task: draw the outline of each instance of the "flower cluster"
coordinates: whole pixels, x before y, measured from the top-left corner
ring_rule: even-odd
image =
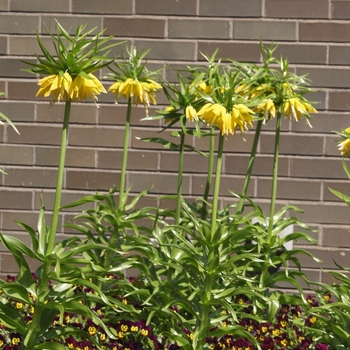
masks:
[[[119,101],[121,94],[126,100],[131,99],[136,106],[142,103],[145,108],[147,114],[148,112],[147,106],[151,103],[156,105],[155,94],[156,91],[162,88],[159,84],[150,78],[150,76],[155,74],[158,72],[149,72],[144,65],[143,60],[148,52],[138,52],[134,46],[132,49],[128,50],[128,57],[123,57],[122,62],[114,62],[113,67],[109,65],[108,67],[111,72],[111,77],[115,82],[108,90],[114,94],[116,103]]]
[[[165,90],[167,97],[172,104],[158,114],[163,114],[166,122],[178,119],[185,116],[188,121],[202,121],[206,124],[219,129],[222,135],[235,134],[238,129],[243,133],[253,126],[254,121],[263,119],[264,123],[268,120],[277,116],[283,116],[292,120],[299,121],[304,117],[309,125],[310,113],[317,113],[316,109],[302,96],[311,90],[305,85],[306,80],[288,72],[288,62],[281,58],[281,62],[272,56],[273,49],[262,47],[262,51],[264,58],[264,67],[234,62],[230,65],[221,65],[220,60],[216,60],[215,55],[208,59],[208,66],[203,70],[193,68],[191,80],[187,84],[179,77],[179,87],[166,85]],[[275,64],[281,65],[281,70],[277,71],[269,66]]]
[[[39,80],[38,84],[40,87],[36,95],[37,96],[43,95],[45,97],[52,96],[54,102],[62,100],[64,101],[69,100],[77,102],[79,99],[85,101],[87,96],[94,101],[97,101],[97,97],[101,92],[106,93],[105,89],[99,80],[91,73],[84,75],[78,75],[74,78],[67,72],[50,75]]]

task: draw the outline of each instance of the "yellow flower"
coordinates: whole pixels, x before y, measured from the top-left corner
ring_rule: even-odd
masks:
[[[141,331],[141,335],[146,336],[147,336],[149,332],[148,331],[147,329],[142,329]]]
[[[198,121],[198,116],[196,111],[194,107],[192,106],[187,106],[185,111],[186,117],[186,119],[190,121],[191,122],[195,120],[196,121]]]
[[[50,75],[39,80],[38,84],[40,87],[35,97],[42,95],[46,97],[53,95],[53,103],[62,100],[67,100],[69,91],[72,81],[70,74],[66,72],[61,75],[60,74],[54,75]]]
[[[275,118],[276,114],[276,110],[274,102],[271,100],[267,100],[262,102],[254,108],[254,111],[259,114],[261,113],[262,114],[264,119],[266,119]]]
[[[198,115],[201,115],[203,120],[208,124],[214,126],[219,124],[220,120],[222,120],[226,114],[226,108],[219,104],[215,103],[216,104],[208,103],[207,103],[198,111]]]
[[[213,126],[217,126],[221,130],[222,135],[235,134],[238,127],[242,132],[248,129],[247,126],[248,125],[252,126],[252,119],[251,113],[254,113],[249,108],[242,104],[237,104],[232,107],[231,113],[229,113],[225,107],[217,103],[213,104],[208,103],[202,107],[198,113],[202,118],[205,122]]]
[[[97,101],[97,97],[101,92],[106,93],[105,89],[99,80],[92,73],[88,73],[89,78],[86,78],[80,75],[76,76],[71,85],[69,91],[69,95],[72,100],[77,102],[80,97],[80,100],[85,101],[87,96],[93,100],[93,101]]]
[[[350,157],[350,138],[346,138],[345,140],[338,144],[338,148],[341,153],[342,156]],[[346,133],[350,133],[350,127],[346,129],[345,130]]]
[[[304,116],[308,117],[308,112],[313,112],[317,113],[316,109],[313,107],[308,103],[304,101],[301,101],[298,97],[294,97],[289,99],[285,102],[284,107],[283,114],[287,117],[292,117],[297,121],[298,121]]]
[[[242,104],[237,104],[232,107],[232,118],[235,118],[237,124],[241,130],[241,132],[248,130],[247,125],[252,126],[253,117],[250,115],[254,113],[254,112],[244,105]]]
[[[150,79],[147,80],[147,82],[140,82],[139,80],[135,79],[128,78],[125,82],[118,81],[111,85],[108,91],[110,91],[116,95],[116,102],[118,102],[121,94],[125,99],[133,98],[133,101],[136,106],[141,103],[143,103],[145,107],[151,103],[156,104],[155,95],[156,90],[162,88],[159,84]]]
[[[90,326],[89,325],[88,330],[89,335],[93,336],[94,335],[98,332],[97,331],[96,327],[92,326]]]

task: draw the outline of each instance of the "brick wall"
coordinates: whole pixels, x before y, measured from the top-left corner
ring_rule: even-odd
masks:
[[[0,91],[5,91],[7,96],[1,100],[0,110],[13,120],[21,133],[20,137],[9,128],[2,128],[0,135],[0,162],[9,175],[0,177],[0,223],[2,232],[11,233],[28,242],[28,236],[19,230],[14,220],[21,220],[35,227],[42,190],[49,216],[52,207],[63,105],[51,107],[46,99],[36,99],[37,78],[20,70],[25,67],[19,59],[34,60],[33,52],[40,52],[35,37],[36,31],[45,35],[45,26],[53,30],[55,17],[64,27],[73,29],[88,21],[88,27],[106,28],[106,34],[117,34],[117,39],[133,43],[141,50],[151,48],[149,55],[149,68],[154,69],[169,64],[163,75],[171,81],[174,77],[170,68],[179,68],[203,62],[200,52],[211,54],[218,48],[220,57],[253,62],[261,62],[259,47],[260,36],[267,43],[274,42],[279,45],[276,52],[289,58],[291,69],[301,75],[307,73],[318,91],[309,98],[318,102],[319,113],[312,121],[313,129],[309,128],[303,121],[291,124],[284,119],[281,141],[280,178],[278,189],[278,205],[290,203],[302,207],[306,212],[298,217],[318,231],[312,235],[319,240],[319,246],[308,248],[325,262],[321,263],[325,270],[334,268],[333,260],[350,267],[349,209],[329,192],[328,187],[350,194],[350,184],[343,171],[332,130],[338,130],[350,126],[349,107],[350,101],[350,1],[330,0],[105,0],[98,2],[90,0],[62,0],[58,1],[36,0],[0,0]],[[107,190],[119,182],[119,175],[125,106],[114,106],[112,94],[101,96],[101,108],[97,108],[91,103],[73,105],[64,186],[63,202],[67,203],[95,190]],[[176,155],[168,151],[160,152],[157,146],[139,141],[136,137],[154,136],[160,123],[139,121],[145,114],[142,108],[134,110],[132,117],[133,125],[128,180],[134,193],[154,186],[149,199],[144,201],[154,205],[158,194],[173,193],[176,187]],[[221,193],[223,203],[231,201],[227,189],[239,191],[242,185],[253,135],[248,133],[244,142],[241,137],[229,138],[226,149]],[[249,193],[266,209],[270,193],[273,137],[271,126],[266,125],[259,147],[259,157],[256,164]],[[203,193],[206,166],[201,157],[189,153],[185,160],[184,192],[193,197]],[[319,270],[319,265],[309,259],[300,257],[311,278],[326,280],[330,278]],[[15,271],[14,260],[1,248],[0,271],[5,274]],[[204,151],[208,146],[204,140],[188,140]],[[62,214],[61,223],[73,215],[69,211]],[[160,95],[157,100],[165,105],[165,97]],[[120,54],[121,49],[118,45],[113,54]],[[43,42],[48,43],[48,39],[43,35]]]

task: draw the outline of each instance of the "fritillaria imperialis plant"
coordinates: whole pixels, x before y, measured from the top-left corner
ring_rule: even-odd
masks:
[[[122,208],[126,201],[125,190],[125,184],[128,150],[129,146],[130,124],[132,105],[138,106],[141,102],[144,106],[147,115],[149,103],[156,104],[155,92],[162,87],[156,82],[149,77],[158,73],[148,71],[143,61],[148,51],[142,53],[137,51],[135,46],[126,52],[128,52],[128,57],[124,56],[122,62],[114,62],[113,66],[108,67],[112,73],[109,77],[115,81],[108,90],[115,95],[116,104],[122,95],[126,99],[128,103],[125,127],[123,153],[120,179],[119,194],[119,208]]]
[[[24,338],[20,345],[20,349],[65,349],[54,342],[42,345],[55,335],[48,331],[55,316],[65,311],[74,310],[85,316],[98,321],[96,315],[86,306],[80,303],[72,294],[76,285],[81,284],[99,290],[97,286],[85,279],[89,272],[89,268],[83,268],[90,262],[79,255],[85,250],[91,249],[90,245],[85,245],[76,237],[71,237],[59,243],[56,242],[56,233],[58,224],[68,132],[71,103],[81,100],[85,101],[87,96],[96,102],[99,94],[106,91],[101,83],[93,73],[110,63],[113,59],[107,56],[110,48],[117,44],[108,44],[110,37],[102,37],[103,31],[93,35],[94,29],[85,32],[85,26],[79,26],[74,36],[70,36],[57,21],[55,34],[48,33],[51,37],[55,52],[55,57],[46,49],[38,35],[36,36],[43,55],[36,55],[38,63],[25,62],[32,67],[25,71],[46,76],[38,81],[39,88],[37,96],[51,97],[51,103],[63,101],[65,106],[54,205],[51,226],[46,225],[43,205],[40,211],[37,232],[24,223],[18,222],[19,226],[28,232],[32,241],[32,248],[14,237],[7,235],[0,235],[1,241],[12,254],[19,267],[18,279],[11,283],[1,283],[1,288],[4,294],[10,297],[15,297],[20,302],[28,304],[33,308],[33,314],[31,322],[27,322],[22,316],[3,299],[1,304],[2,320],[8,327],[16,329]],[[38,280],[36,284],[25,256],[38,262],[39,266],[36,272]],[[59,333],[71,332],[69,327],[64,327],[61,315]],[[56,281],[53,286],[49,286],[49,280]],[[100,297],[104,298],[101,290]],[[82,267],[76,265],[80,263]]]

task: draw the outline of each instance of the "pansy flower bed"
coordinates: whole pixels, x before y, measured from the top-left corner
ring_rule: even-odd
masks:
[[[58,314],[54,317],[52,324],[49,330],[58,334],[54,341],[72,350],[90,350],[98,348],[102,349],[119,350],[164,349],[181,350],[180,346],[156,332],[161,329],[154,319],[151,324],[147,324],[147,320],[141,318],[137,320],[131,315],[116,314],[114,310],[102,304],[98,305],[89,305],[98,316],[113,333],[114,337],[108,336],[103,328],[90,319],[73,312],[64,312],[63,317]],[[239,324],[243,326],[257,341],[263,350],[287,349],[294,350],[314,349],[319,350],[326,350],[330,349],[328,345],[314,340],[314,336],[311,328],[317,326],[318,318],[312,315],[306,316],[301,305],[281,305],[274,320],[270,322],[258,322],[254,319],[246,318],[239,320]],[[252,350],[256,348],[249,340],[230,333],[219,337],[212,336],[206,338],[207,349],[216,350],[224,349],[241,350]],[[23,340],[21,334],[0,322],[0,349],[8,350],[12,349],[19,350]],[[5,300],[20,311],[24,322],[31,323],[34,312],[35,298],[29,295],[32,304],[30,305],[14,299]],[[233,299],[236,306],[243,307],[246,314],[253,313],[253,308],[246,296],[240,295]],[[137,301],[119,295],[117,284],[113,290],[116,297],[126,304],[131,303],[140,311],[143,307]],[[307,296],[307,301],[311,308],[319,306],[319,299],[315,296]],[[75,290],[77,295],[88,294],[94,294],[93,290],[77,286]],[[182,328],[183,336],[191,338],[193,336],[190,330]],[[222,321],[220,329],[223,330],[232,322],[227,319]],[[70,335],[60,336],[58,330],[64,326]],[[298,319],[311,329],[306,330],[296,324]],[[330,303],[330,294],[324,294],[324,303]],[[16,276],[7,276],[7,281],[12,282],[16,280]],[[174,307],[172,312],[179,312],[178,308]],[[224,316],[227,314],[225,310],[220,313]]]

